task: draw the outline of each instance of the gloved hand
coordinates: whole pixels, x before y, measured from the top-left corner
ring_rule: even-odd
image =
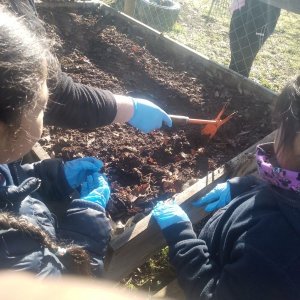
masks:
[[[101,186],[101,183],[99,177],[102,176],[102,175],[97,172],[96,172],[91,175],[88,175],[87,177],[87,181],[82,183],[81,189],[80,194],[81,192],[81,197],[85,197],[86,196],[95,189]]]
[[[172,125],[172,121],[168,115],[160,108],[151,102],[147,100],[142,99],[132,98],[134,103],[134,113],[132,118],[128,122],[128,123],[144,132],[144,133],[148,133],[153,130],[161,127],[164,121],[170,128]]]
[[[161,229],[163,229],[173,224],[184,221],[190,221],[187,215],[175,201],[170,202],[172,203],[167,203],[163,201],[159,201],[156,205],[152,211],[152,215],[156,220]]]
[[[25,179],[19,186],[8,186],[0,187],[0,202],[8,202],[12,204],[12,205],[17,202],[19,202],[23,200],[32,193],[40,187],[41,181],[40,179],[32,177]]]
[[[81,199],[88,201],[94,202],[100,205],[104,208],[105,208],[109,200],[111,191],[105,176],[102,174],[97,174],[97,180],[96,178],[96,174],[93,174],[92,178],[89,178],[89,184],[88,182],[84,182],[82,186],[83,191],[81,191],[81,195],[82,195]],[[94,184],[98,184],[98,187],[93,190],[87,194],[88,195],[83,196],[83,192],[85,194],[89,188],[90,187],[94,185]]]
[[[212,190],[207,194],[201,198],[197,201],[192,203],[193,206],[200,207],[205,205],[208,204],[205,209],[205,211],[210,212],[217,209],[227,205],[231,200],[230,184],[229,182],[225,182],[219,184]]]
[[[92,174],[97,171],[101,169],[103,165],[102,161],[92,157],[83,157],[85,158],[81,158],[66,162],[64,165],[64,171],[68,182],[71,187],[74,188],[78,187],[82,183],[87,181],[87,176]]]

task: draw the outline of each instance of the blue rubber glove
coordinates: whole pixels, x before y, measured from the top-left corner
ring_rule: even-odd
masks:
[[[132,118],[128,122],[128,123],[144,132],[144,133],[148,133],[153,130],[161,127],[164,121],[170,128],[172,125],[172,121],[168,115],[160,108],[151,102],[147,100],[142,99],[132,98],[134,103],[134,113]]]
[[[205,209],[205,211],[210,212],[211,212],[217,209],[226,206],[231,200],[230,182],[225,182],[220,184],[219,184],[212,190],[207,194],[201,198],[197,201],[192,203],[192,205],[197,207],[201,207],[207,204],[208,204]]]
[[[87,181],[87,176],[92,174],[97,171],[101,169],[103,165],[102,161],[92,157],[83,157],[85,158],[80,158],[75,160],[66,162],[64,165],[64,171],[68,182],[72,188],[75,188],[81,185],[82,183]]]
[[[187,215],[175,201],[173,201],[170,203],[166,203],[163,201],[159,201],[156,205],[152,211],[152,215],[156,220],[161,229],[168,227],[173,224],[184,221],[190,221]]]
[[[101,174],[96,174],[98,175],[98,179],[96,181],[98,185],[98,187],[93,190],[85,196],[81,197],[82,201],[83,200],[94,202],[100,205],[105,208],[109,200],[111,191],[106,178],[105,175]],[[88,187],[88,183],[86,181],[82,186],[84,189]],[[95,179],[96,175],[92,175],[93,179]]]
[[[81,197],[87,196],[87,195],[95,189],[101,186],[101,183],[99,177],[104,175],[102,175],[97,172],[96,172],[91,175],[88,175],[87,177],[87,181],[82,183],[81,189],[80,194],[81,192]]]

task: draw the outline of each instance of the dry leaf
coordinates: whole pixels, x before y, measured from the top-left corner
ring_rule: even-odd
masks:
[[[145,194],[149,187],[149,184],[147,183],[145,184],[143,184],[134,188],[132,191],[132,195],[137,197],[142,195],[146,195]]]
[[[152,164],[157,165],[157,161],[156,163],[153,158],[149,157],[151,158],[148,158],[147,162]]]
[[[88,140],[87,145],[88,148],[95,140],[95,138],[91,138],[93,139]]]
[[[113,182],[112,181],[111,186],[114,190],[119,191],[121,188],[117,182]]]
[[[227,141],[231,146],[235,148],[236,147],[236,143],[233,139],[229,139],[228,137]]]
[[[197,152],[201,154],[204,154],[205,150],[205,148],[201,147],[203,148],[199,148]]]
[[[177,154],[174,158],[175,162],[177,162],[181,160],[181,159]]]
[[[244,135],[250,132],[251,131],[244,131],[238,134],[236,135],[239,136]]]
[[[129,209],[128,208],[127,213],[130,214],[134,213],[138,213],[142,212],[142,209],[138,207],[133,207],[135,208]]]
[[[182,159],[186,159],[187,158],[187,154],[183,153],[185,152],[180,152],[179,155]]]
[[[174,185],[173,181],[162,180],[162,184],[165,192],[169,192],[169,191],[174,189]]]

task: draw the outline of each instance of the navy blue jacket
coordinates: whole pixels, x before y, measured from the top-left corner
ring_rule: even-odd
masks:
[[[163,232],[169,246],[170,261],[177,271],[179,285],[184,289],[187,299],[226,299],[230,300],[239,299],[244,300],[249,299],[253,300],[264,299],[276,300],[289,299],[300,299],[300,197],[293,192],[281,190],[279,188],[262,185],[252,189],[256,182],[253,176],[230,179],[232,200],[227,206],[217,211],[207,223],[197,239],[190,222],[181,222],[165,228]]]
[[[62,241],[66,244],[71,243],[88,251],[90,255],[92,268],[93,272],[96,277],[101,277],[103,269],[103,262],[106,249],[110,236],[110,232],[111,228],[109,220],[106,216],[105,209],[99,205],[91,202],[78,199],[70,200],[69,195],[74,191],[69,185],[65,176],[63,168],[63,162],[59,159],[48,159],[41,162],[21,166],[19,162],[15,162],[7,165],[0,165],[0,206],[2,210],[25,216],[33,224],[40,227],[45,231],[56,241]],[[6,269],[21,270],[32,272],[39,277],[59,276],[68,272],[57,257],[48,249],[40,245],[33,237],[28,234],[19,232],[14,229],[4,229],[0,228],[0,270]],[[7,190],[7,186],[19,186],[27,177],[35,177],[40,179],[41,183],[39,188],[24,199],[7,201],[8,196],[1,192],[1,188]],[[68,205],[61,220],[58,221],[55,215],[51,213],[47,207],[54,203],[64,207],[66,202]]]

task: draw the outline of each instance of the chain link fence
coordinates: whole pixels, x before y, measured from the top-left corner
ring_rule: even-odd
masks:
[[[281,1],[277,0],[168,0],[103,0],[109,5],[116,10],[124,12],[149,26],[160,31],[166,32],[169,36],[218,62],[251,79],[276,91],[280,90],[288,79],[299,71],[300,57],[297,51],[300,40],[300,1],[296,0]],[[278,7],[267,3],[275,3]]]
[[[108,4],[113,8],[119,11],[121,11],[151,27],[157,30],[162,31],[167,31],[171,30],[178,18],[181,7],[179,3],[172,0],[118,0],[114,1],[108,0],[103,1]]]

